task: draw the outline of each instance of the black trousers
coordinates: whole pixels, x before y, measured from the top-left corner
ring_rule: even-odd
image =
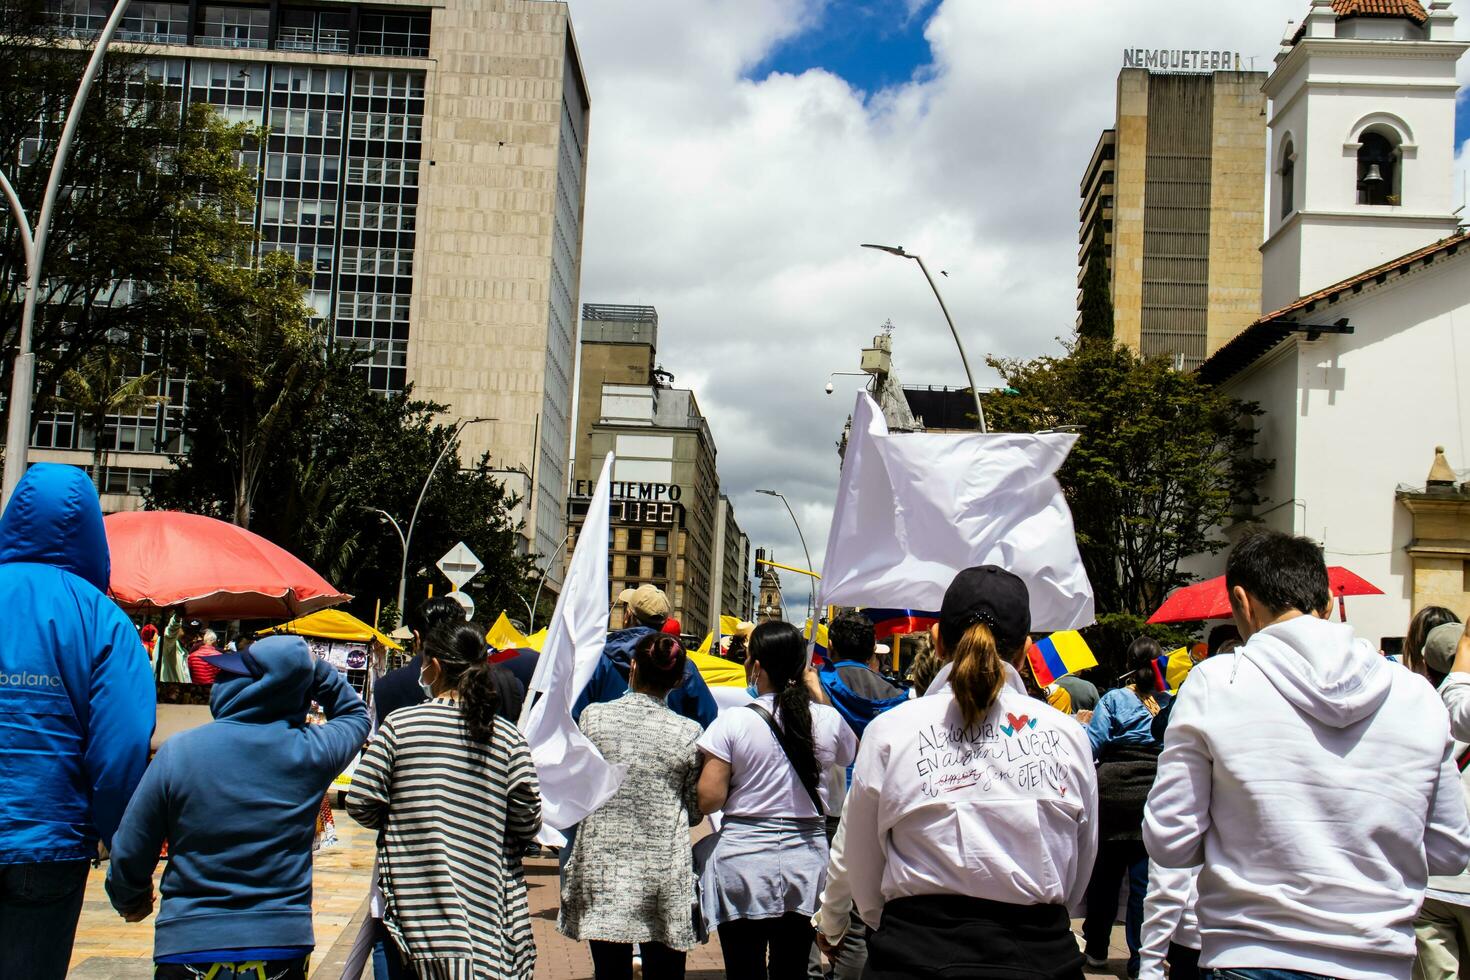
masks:
[[[632,970],[633,944],[591,940],[589,944],[594,967],[594,980],[632,980]],[[642,959],[642,976],[647,980],[684,980],[685,975],[686,953],[672,949],[660,943],[641,943],[637,945]]]
[[[33,980],[62,980],[66,976],[88,877],[89,862],[85,859],[66,861],[27,863],[0,866],[0,977]]]
[[[1200,980],[1199,960],[1202,951],[1171,942],[1166,955],[1166,961],[1169,967],[1169,980]]]
[[[1082,980],[1083,957],[1072,934],[1066,909],[1061,906],[1021,906],[956,895],[932,895],[896,899],[885,904],[879,926],[868,938],[868,960],[863,980]]]
[[[810,952],[815,940],[815,933],[809,918],[798,913],[788,913],[778,918],[735,920],[721,924],[718,929],[727,980],[806,980]]]

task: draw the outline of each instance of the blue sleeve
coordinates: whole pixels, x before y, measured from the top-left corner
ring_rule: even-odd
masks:
[[[605,703],[618,699],[627,689],[627,683],[615,666],[605,655],[599,661],[594,673],[581,694],[573,704],[572,715],[574,721],[579,721],[583,710],[591,703]]]
[[[712,724],[718,714],[718,706],[702,676],[693,664],[687,664],[684,682],[671,693],[669,700],[670,708],[680,715],[690,718],[706,729]]]
[[[149,746],[155,723],[156,697],[148,656],[132,623],[112,602],[99,594],[96,598],[98,632],[89,683],[89,714],[85,764],[91,792],[92,819],[103,843],[110,848],[122,816],[147,766]]]
[[[344,769],[364,743],[369,733],[370,723],[367,707],[340,672],[325,660],[317,659],[315,663],[315,674],[311,698],[321,705],[328,719],[327,724],[307,726],[306,732],[312,756],[311,763],[332,779]]]
[[[152,892],[152,874],[159,860],[162,846],[167,835],[167,777],[171,758],[169,746],[165,744],[144,774],[112,839],[112,848],[106,880],[106,890],[113,905],[119,912],[126,912],[142,904]]]
[[[1095,759],[1101,749],[1110,740],[1114,701],[1111,690],[1099,700],[1087,728],[1088,735],[1092,748]]]

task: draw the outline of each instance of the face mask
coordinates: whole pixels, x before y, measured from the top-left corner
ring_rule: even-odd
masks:
[[[435,696],[431,685],[427,683],[424,676],[422,667],[418,679],[418,684],[425,697],[431,699]]]
[[[747,693],[754,699],[761,696],[754,678],[748,676]]]

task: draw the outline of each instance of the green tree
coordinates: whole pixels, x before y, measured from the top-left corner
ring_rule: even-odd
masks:
[[[992,400],[988,407],[992,431],[1034,431],[1075,425],[1082,434],[1058,475],[1071,507],[1081,556],[1093,586],[1101,625],[1099,655],[1118,665],[1122,649],[1170,590],[1190,581],[1180,562],[1194,554],[1214,554],[1227,545],[1220,531],[1260,500],[1255,489],[1272,463],[1255,457],[1257,405],[1233,399],[1202,383],[1194,374],[1175,371],[1164,357],[1144,358],[1120,343],[1078,340],[1062,355],[1023,360],[991,360],[1012,392]],[[1176,638],[1163,630],[1162,639]]]
[[[355,598],[352,609],[368,622],[379,599],[386,606],[395,598],[402,552],[396,532],[376,511],[386,511],[406,530],[419,492],[436,458],[453,437],[453,426],[435,421],[447,407],[413,398],[412,391],[384,396],[371,390],[358,369],[362,353],[333,346],[316,365],[321,384],[301,387],[285,409],[292,422],[266,444],[251,528],[297,555]],[[414,607],[433,585],[437,593],[448,587],[433,562],[463,539],[487,567],[467,587],[481,617],[524,609],[536,588],[534,560],[520,553],[519,525],[512,516],[519,502],[490,470],[487,458],[468,468],[452,465],[460,452],[456,441],[429,486],[414,530],[408,566],[407,606]],[[176,458],[177,469],[155,481],[148,493],[147,505],[223,516],[234,494],[229,475],[237,449],[215,407],[223,393],[211,385],[191,405],[187,430],[189,453]]]
[[[166,402],[167,398],[153,392],[157,372],[138,373],[138,359],[110,346],[97,348],[87,353],[79,364],[61,377],[61,402],[75,413],[81,425],[90,433],[93,443],[93,480],[99,492],[105,491],[109,437],[108,424],[113,416],[135,414],[145,408]]]
[[[57,407],[61,379],[99,348],[146,354],[156,367],[193,342],[191,311],[180,302],[193,295],[197,269],[218,259],[248,254],[254,232],[238,216],[254,205],[253,167],[243,169],[237,159],[243,147],[252,151],[254,134],[248,127],[228,125],[206,104],[182,112],[177,93],[150,76],[143,56],[118,50],[108,54],[77,131],[51,227],[33,340],[37,361],[36,413]],[[9,0],[0,6],[0,160],[32,219],[37,215],[63,121],[89,53],[60,39],[47,14],[45,0]],[[26,271],[17,228],[8,208],[0,212],[0,346],[13,352],[17,341]],[[9,391],[13,362],[8,356],[0,360],[0,388]]]
[[[1101,228],[1095,230],[1088,250],[1085,270],[1081,288],[1080,318],[1078,326],[1078,336],[1087,340],[1112,341],[1114,337],[1114,310],[1110,293],[1110,280],[1106,263]]]

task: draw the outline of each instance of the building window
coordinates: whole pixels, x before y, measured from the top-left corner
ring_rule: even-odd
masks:
[[[269,14],[268,8],[246,8],[240,7],[206,6],[203,10],[202,29],[196,40],[199,45],[229,48],[268,48]]]
[[[1401,197],[1398,183],[1400,155],[1396,142],[1378,131],[1368,131],[1361,136],[1357,157],[1357,200],[1359,204],[1372,205],[1396,205],[1400,203]]]
[[[188,4],[143,3],[130,5],[120,25],[116,36],[118,40],[182,45],[188,42]]]
[[[644,533],[642,529],[631,529],[628,531],[627,546],[627,550],[632,551],[642,551]]]
[[[1280,171],[1280,216],[1285,219],[1294,209],[1294,168],[1295,156],[1293,143],[1288,140],[1284,149]]]
[[[656,579],[667,579],[667,558],[663,557],[655,557],[651,559],[652,564],[651,567],[652,577]]]
[[[668,533],[665,531],[656,531],[654,534],[654,550],[658,552],[667,552],[668,548]]]
[[[367,55],[411,57],[424,57],[428,56],[430,18],[428,12],[405,14],[372,12],[364,11],[360,19],[357,54]]]
[[[275,45],[278,50],[337,53],[347,53],[350,48],[349,15],[341,11],[322,11],[291,9],[283,9]]]

